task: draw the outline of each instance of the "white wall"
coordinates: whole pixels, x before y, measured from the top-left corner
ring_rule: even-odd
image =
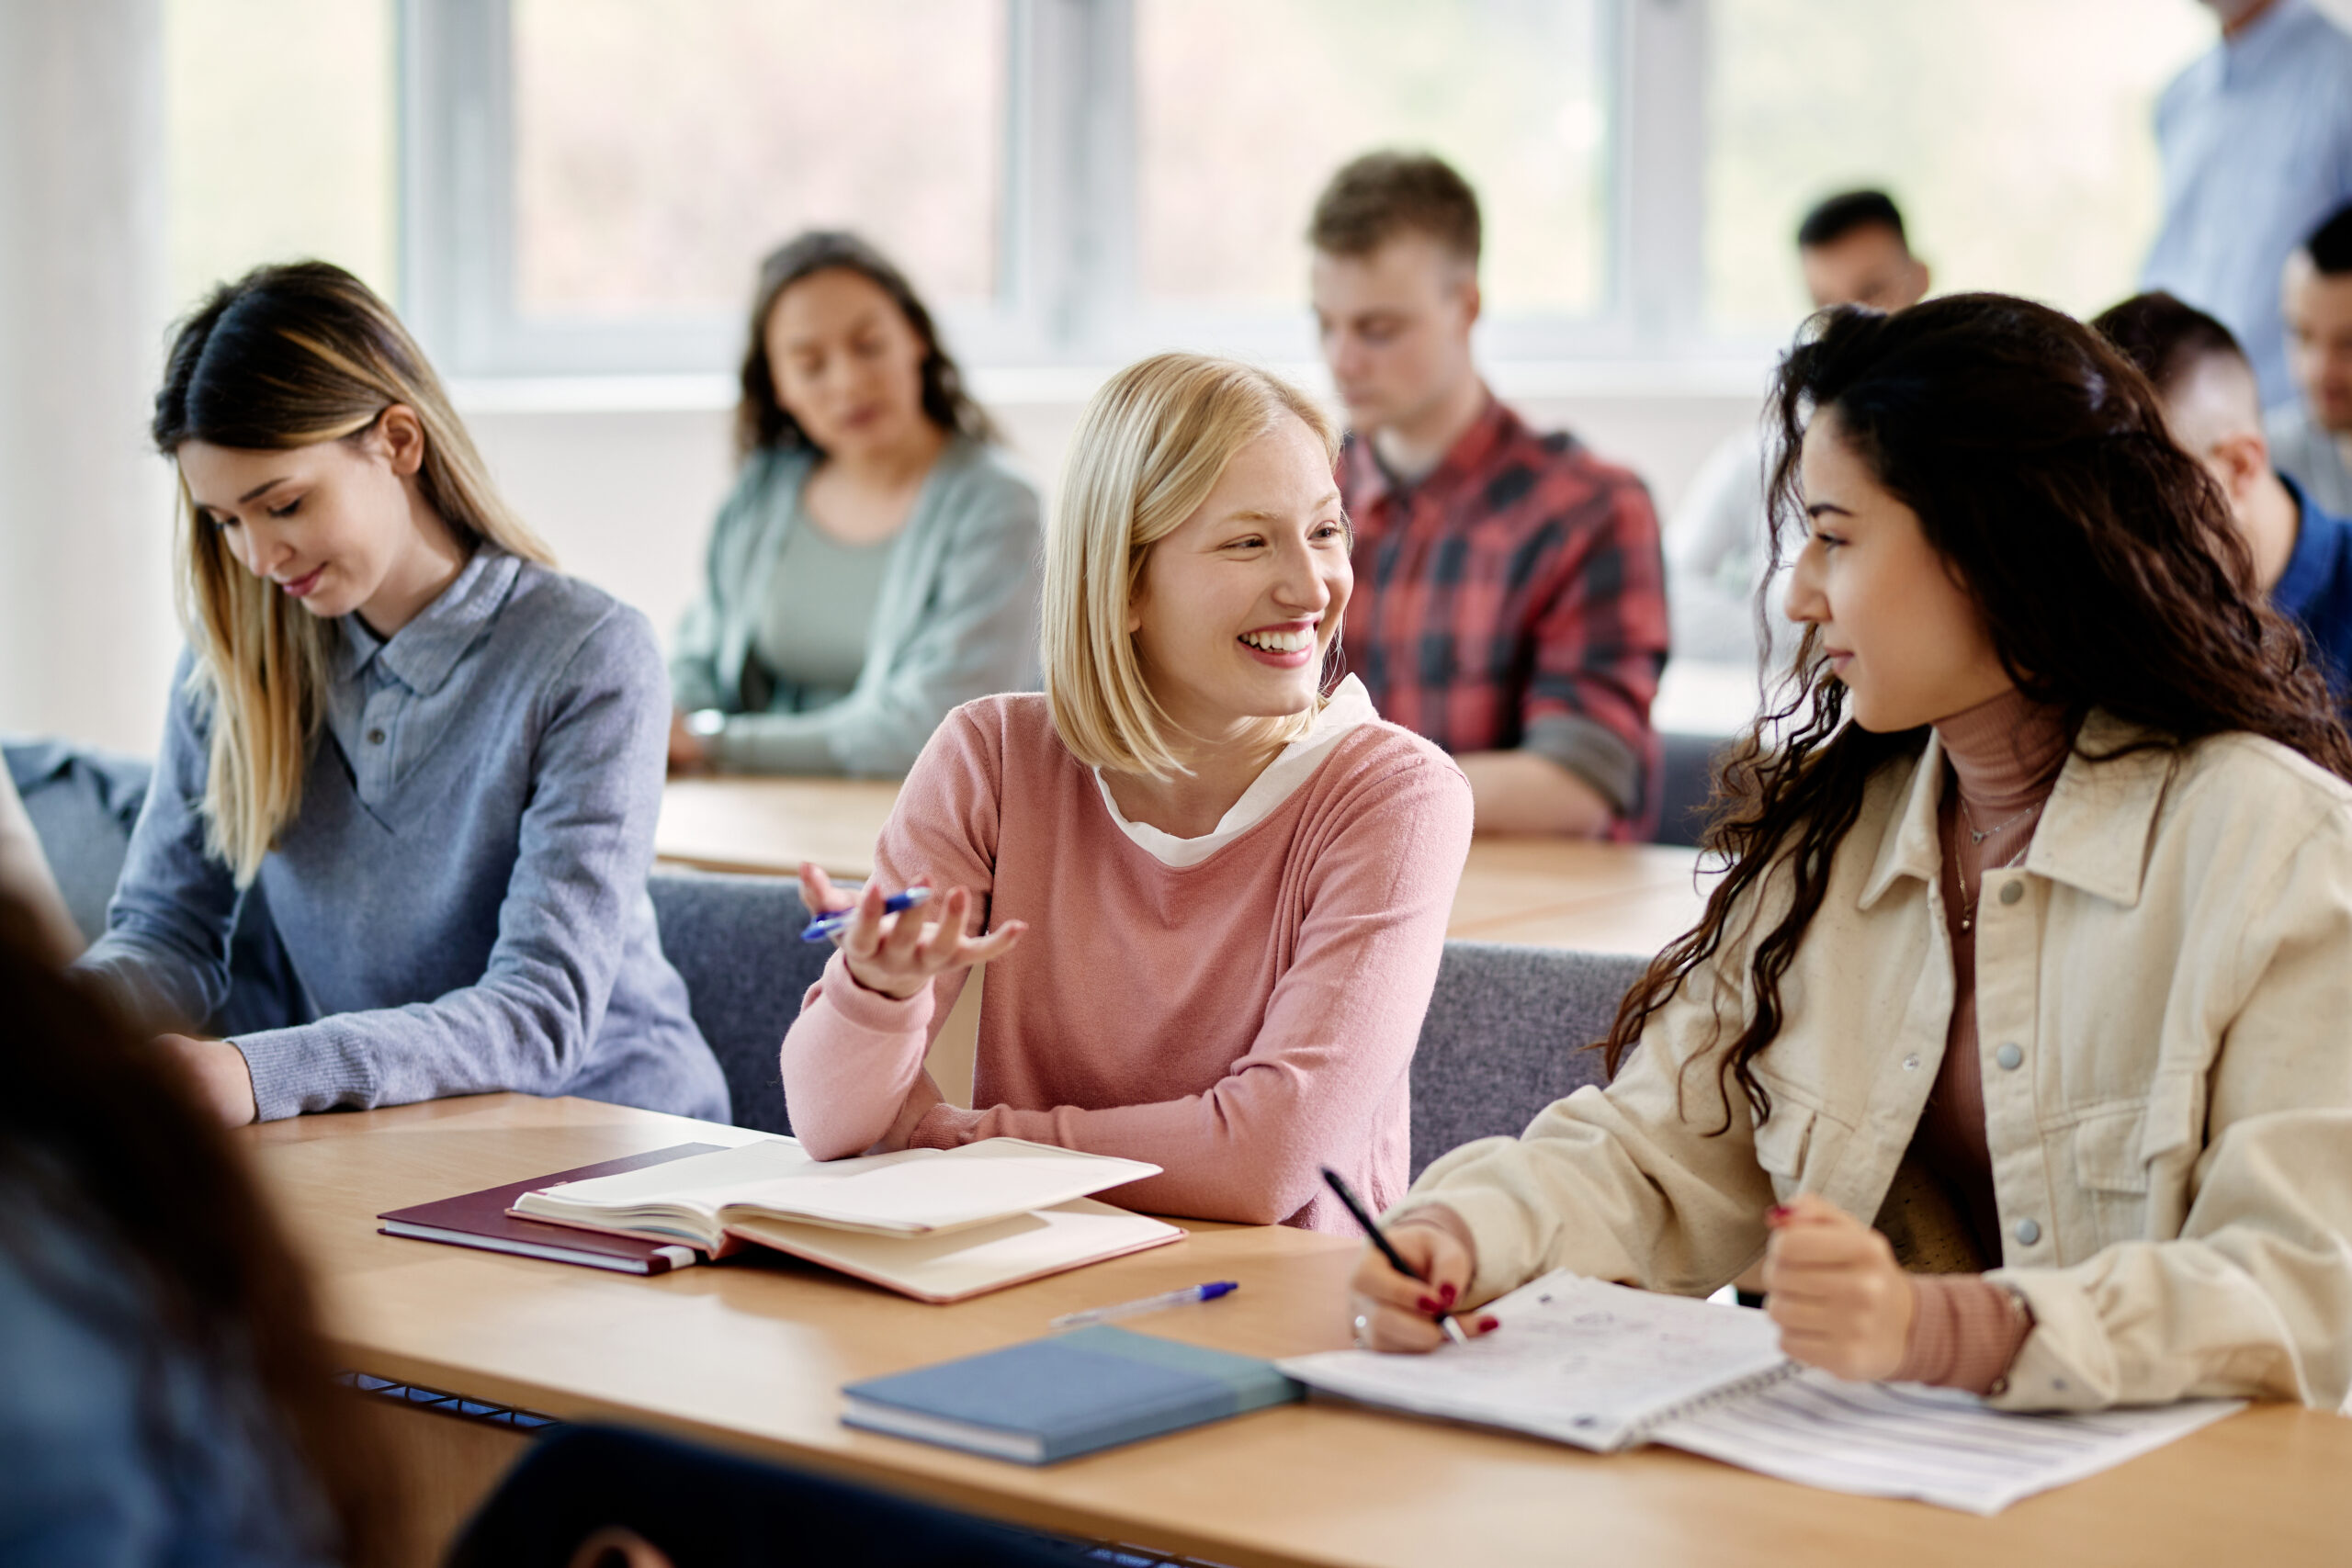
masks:
[[[160,0],[75,0],[71,4],[0,4],[0,733],[66,733],[107,746],[153,750],[177,638],[170,602],[171,494],[164,467],[144,438],[166,313]]]
[[[566,568],[636,604],[649,615],[665,641],[695,591],[710,520],[729,483],[729,412],[707,400],[689,407],[555,410],[521,408],[490,389],[459,389],[469,423],[510,498],[554,546]],[[1718,389],[1552,393],[1514,398],[1522,413],[1543,428],[1570,428],[1602,455],[1643,474],[1662,509],[1671,506],[1700,461],[1717,442],[1756,417],[1758,399]],[[990,405],[1031,473],[1050,489],[1082,402],[1074,397],[994,401]]]

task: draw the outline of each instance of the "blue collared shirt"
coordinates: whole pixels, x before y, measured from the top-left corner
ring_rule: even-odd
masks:
[[[2272,595],[2275,607],[2302,626],[2338,699],[2352,700],[2352,523],[2317,507],[2292,480],[2282,477],[2299,505],[2299,525],[2295,546]]]
[[[2285,364],[2280,278],[2285,261],[2334,210],[2352,197],[2352,38],[2304,0],[2279,0],[2271,10],[2195,62],[2166,87],[2154,114],[2163,166],[2164,218],[2143,272],[2143,288],[2166,290],[2220,318],[2239,339],[2256,367],[2266,408],[2293,396]]]
[[[586,1097],[725,1121],[729,1098],[722,1073],[689,1014],[684,984],[662,953],[647,882],[663,782],[670,707],[663,661],[644,617],[587,584],[484,547],[435,602],[388,640],[348,615],[338,623],[324,716],[298,812],[263,863],[258,878],[302,995],[295,1025],[239,1034],[263,1120],[343,1106],[362,1108],[501,1089]],[[227,992],[227,941],[243,899],[230,872],[204,845],[209,705],[187,690],[184,658],[163,748],[102,938],[83,958],[151,1026],[187,1026],[211,1016]]]

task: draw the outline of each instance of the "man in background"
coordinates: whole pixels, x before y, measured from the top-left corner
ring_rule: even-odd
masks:
[[[1697,470],[1665,531],[1674,648],[1679,658],[1749,665],[1757,659],[1754,599],[1768,557],[1768,513],[1763,468],[1766,445],[1761,432],[1751,428],[1724,440]],[[1926,296],[1931,284],[1929,268],[1911,252],[1902,214],[1894,200],[1880,189],[1862,189],[1833,196],[1817,204],[1804,218],[1795,236],[1802,276],[1815,309],[1850,303],[1889,311],[1904,309]],[[1784,663],[1794,650],[1796,633],[1775,604],[1768,607],[1775,665]]]
[[[2288,260],[2282,283],[2290,370],[2299,396],[2272,412],[2268,428],[2273,461],[2321,506],[2337,514],[2352,514],[2352,203],[2335,212]]]
[[[1313,302],[1324,353],[1351,427],[1337,468],[1343,499],[1355,528],[1355,587],[1343,626],[1346,665],[1363,679],[1380,713],[1450,750],[1472,784],[1480,831],[1639,838],[1654,815],[1660,750],[1648,712],[1668,649],[1664,578],[1656,516],[1641,481],[1564,434],[1537,434],[1491,394],[1473,363],[1470,333],[1482,308],[1477,276],[1482,227],[1476,196],[1456,171],[1432,156],[1377,152],[1341,168],[1319,197],[1310,225]]]
[[[2099,315],[2092,324],[2145,372],[2164,402],[2167,427],[2177,443],[2203,464],[2224,493],[2254,565],[2256,584],[2283,615],[2301,624],[2333,688],[2343,697],[2352,672],[2352,523],[2332,514],[2274,468],[2264,433],[2256,373],[2248,357],[2222,322],[2165,293],[2136,295]]]
[[[2290,254],[2322,219],[2352,197],[2352,38],[2306,0],[2202,0],[2221,20],[2222,40],[2169,84],[2158,101],[2154,122],[2163,167],[2164,211],[2161,227],[2143,270],[2143,288],[2168,292],[2212,314],[2229,327],[2256,367],[2264,407],[2275,407],[2290,398],[2278,281]]]

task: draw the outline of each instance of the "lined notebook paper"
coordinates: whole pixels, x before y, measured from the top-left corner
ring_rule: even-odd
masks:
[[[1653,1440],[1800,1483],[1861,1495],[1913,1498],[1972,1513],[1993,1514],[2023,1497],[2109,1469],[2242,1408],[2243,1401],[2210,1401],[2083,1415],[2039,1416],[1994,1411],[1964,1393],[1905,1384],[1849,1383],[1781,1356],[1777,1330],[1763,1312],[1632,1290],[1557,1272],[1521,1287],[1487,1308],[1503,1325],[1497,1333],[1418,1357],[1347,1350],[1283,1360],[1281,1370],[1315,1388],[1369,1404],[1499,1427],[1605,1451]]]
[[[1979,1515],[1992,1515],[2026,1496],[2094,1474],[2163,1446],[2243,1407],[2241,1401],[2215,1400],[2082,1414],[2023,1415],[1992,1410],[1966,1393],[1912,1384],[1852,1383],[1810,1369],[1756,1393],[1665,1424],[1652,1434],[1655,1440],[1787,1480],[1860,1495],[1913,1498]]]
[[[1792,1371],[1779,1348],[1777,1329],[1761,1312],[1712,1305],[1703,1301],[1637,1292],[1558,1271],[1500,1298],[1485,1310],[1501,1322],[1501,1330],[1420,1357],[1357,1350],[1323,1353],[1283,1361],[1281,1370],[1316,1388],[1365,1403],[1517,1429],[1592,1450],[1613,1450],[1645,1440],[1650,1427],[1706,1402]]]

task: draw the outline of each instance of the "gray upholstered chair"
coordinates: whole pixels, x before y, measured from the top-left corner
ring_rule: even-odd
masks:
[[[1645,959],[1513,945],[1449,942],[1412,1066],[1412,1168],[1415,1177],[1435,1157],[1477,1137],[1519,1134],[1542,1108],[1588,1084],[1606,1082],[1600,1052],[1585,1048],[1606,1034],[1622,997],[1646,965]]]
[[[736,1124],[781,1134],[790,1131],[780,1078],[779,1048],[785,1033],[833,949],[830,943],[804,943],[798,936],[809,919],[794,879],[775,876],[729,875],[658,868],[650,880],[663,951],[686,982],[694,1017],[727,1076]]]

